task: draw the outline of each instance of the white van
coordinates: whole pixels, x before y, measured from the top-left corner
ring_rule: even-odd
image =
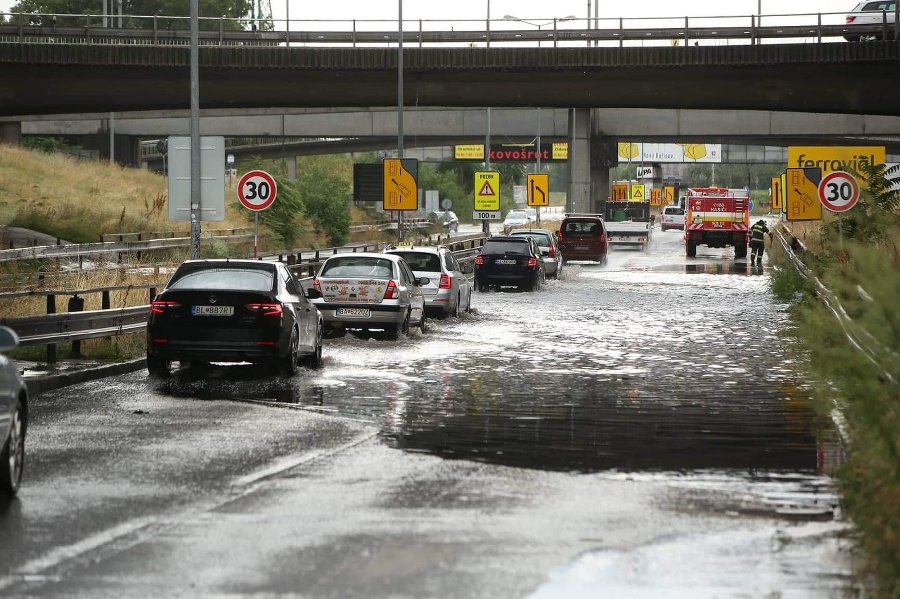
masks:
[[[682,207],[675,205],[671,205],[669,206],[665,206],[661,215],[660,224],[661,231],[665,231],[668,229],[678,229],[683,230],[685,225],[685,211]]]

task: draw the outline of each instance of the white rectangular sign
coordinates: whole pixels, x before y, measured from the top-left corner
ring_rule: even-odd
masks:
[[[618,163],[722,163],[722,153],[721,144],[683,143],[628,143],[620,142],[618,146]]]
[[[648,166],[646,167],[642,166],[637,168],[637,179],[653,178],[653,166]]]
[[[225,144],[223,136],[200,136],[200,203],[198,207],[201,221],[221,221],[225,219]],[[168,216],[171,221],[191,221],[191,136],[169,136],[168,141]]]
[[[473,220],[501,220],[501,211],[473,211]]]

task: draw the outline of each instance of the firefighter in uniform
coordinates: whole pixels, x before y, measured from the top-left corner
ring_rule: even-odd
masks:
[[[751,249],[751,265],[755,263],[760,266],[762,265],[762,258],[765,247],[765,234],[772,236],[764,220],[761,219],[751,227],[750,231],[751,235],[750,245]]]

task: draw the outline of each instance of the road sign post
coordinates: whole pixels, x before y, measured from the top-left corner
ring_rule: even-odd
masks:
[[[253,258],[258,258],[258,246],[259,212],[268,208],[273,204],[277,196],[277,185],[274,179],[268,172],[260,170],[253,170],[244,174],[238,182],[237,191],[238,198],[241,204],[250,210],[254,211],[255,221]]]

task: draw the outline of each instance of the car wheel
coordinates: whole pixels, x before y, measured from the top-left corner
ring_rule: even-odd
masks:
[[[388,330],[388,338],[391,340],[398,340],[402,336],[408,335],[410,322],[410,316],[408,311],[402,323],[398,323]]]
[[[454,305],[451,310],[450,315],[454,318],[458,318],[459,314],[459,309],[461,300],[461,296],[462,295],[458,294]]]
[[[297,367],[299,360],[299,335],[296,328],[292,329],[288,353],[282,358],[281,371],[284,376],[293,376],[297,371]]]
[[[319,323],[317,327],[317,331],[315,349],[313,353],[306,357],[305,364],[312,369],[317,369],[322,367],[323,363],[323,323]]]
[[[171,361],[162,358],[158,356],[151,355],[147,355],[146,361],[146,365],[149,375],[153,377],[167,377],[170,373],[171,365]]]
[[[427,333],[429,329],[428,326],[427,322],[427,318],[424,312],[424,310],[419,325],[419,327],[420,331],[423,335]]]
[[[11,421],[9,436],[0,454],[0,496],[9,498],[15,496],[19,489],[24,468],[25,450],[25,436],[27,425],[24,419],[22,405],[17,397]]]
[[[603,254],[605,255],[601,256],[600,263],[601,266],[606,266],[608,262],[608,254]]]

